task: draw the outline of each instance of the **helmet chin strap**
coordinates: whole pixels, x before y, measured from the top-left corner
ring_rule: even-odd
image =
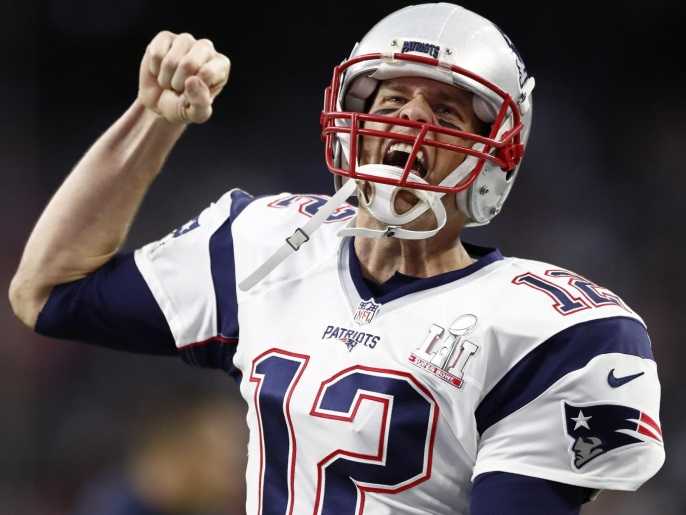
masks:
[[[248,291],[261,281],[268,275],[282,262],[292,254],[296,252],[309,240],[311,236],[332,213],[353,194],[356,187],[356,181],[348,180],[332,197],[301,227],[296,228],[292,235],[285,239],[285,242],[273,252],[269,258],[239,282],[238,286],[241,291]]]
[[[412,194],[418,198],[418,202],[404,213],[398,213],[395,208],[396,195],[404,189],[396,186],[369,181],[372,188],[371,200],[367,201],[363,196],[358,194],[358,198],[376,220],[387,226],[383,229],[375,229],[360,227],[346,227],[337,232],[339,237],[354,236],[373,238],[393,237],[401,239],[419,240],[432,237],[444,227],[447,220],[446,211],[440,199],[444,194],[424,190],[412,189]],[[401,179],[403,172],[402,168],[381,164],[368,164],[357,167],[357,171],[365,174],[388,179]],[[428,210],[432,211],[436,220],[436,228],[428,230],[413,230],[400,227],[417,219]],[[425,180],[414,174],[410,173],[409,177],[415,182],[423,184],[428,184]]]
[[[417,204],[401,215],[395,210],[394,201],[397,194],[405,188],[379,183],[372,183],[373,193],[371,202],[365,202],[365,206],[377,220],[386,225],[386,229],[375,229],[355,227],[347,227],[338,231],[337,236],[356,236],[372,238],[393,237],[401,239],[417,240],[432,237],[446,225],[447,215],[441,199],[443,193],[412,189],[412,193],[418,198]],[[271,256],[238,284],[240,291],[248,291],[261,281],[289,256],[299,250],[335,209],[341,205],[346,199],[354,194],[358,183],[350,178],[317,212],[306,224],[297,228]],[[379,164],[360,165],[357,170],[368,175],[391,179],[400,179],[403,172],[402,168]],[[437,224],[434,229],[420,231],[405,229],[401,226],[415,220],[430,209],[435,217]],[[440,184],[456,183],[460,174],[462,164],[444,179]],[[419,183],[428,184],[425,180],[414,174],[410,174],[411,179]]]

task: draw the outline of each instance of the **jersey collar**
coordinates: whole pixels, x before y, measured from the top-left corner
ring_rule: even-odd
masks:
[[[347,238],[348,242],[342,243],[345,251],[341,256],[343,258],[347,257],[347,267],[353,284],[357,294],[360,298],[365,300],[373,298],[380,305],[408,295],[414,293],[446,284],[466,277],[497,261],[502,260],[503,256],[498,249],[478,246],[463,242],[463,245],[470,256],[478,260],[465,268],[448,272],[427,278],[417,278],[397,273],[382,285],[371,286],[363,276],[359,260],[354,250],[354,238]],[[376,290],[376,297],[372,289]]]

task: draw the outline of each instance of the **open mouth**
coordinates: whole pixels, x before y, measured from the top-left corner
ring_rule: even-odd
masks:
[[[404,169],[412,150],[412,145],[406,143],[397,142],[389,144],[383,156],[382,164],[399,167]],[[413,164],[412,173],[424,179],[428,172],[427,158],[423,150],[420,148]]]

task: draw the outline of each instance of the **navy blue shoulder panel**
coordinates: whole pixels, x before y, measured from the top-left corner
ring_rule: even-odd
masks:
[[[233,239],[231,228],[233,223],[244,209],[255,199],[250,195],[242,191],[238,190],[231,194],[232,202],[230,216],[212,236],[209,243],[210,251],[211,270],[217,305],[217,333],[223,337],[238,338],[239,332],[237,317],[238,310],[237,305],[235,267]]]
[[[470,515],[578,515],[583,504],[589,500],[592,490],[582,487],[560,483],[538,478],[503,472],[490,472],[479,475],[474,481],[470,503]]]
[[[592,359],[600,354],[619,353],[653,359],[650,340],[645,327],[636,319],[625,317],[612,317],[584,322],[570,327],[558,333],[539,345],[512,367],[482,400],[475,412],[478,432],[482,434],[488,428],[536,398],[562,377],[585,366]]]
[[[177,352],[173,337],[165,318],[136,265],[132,253],[117,255],[93,273],[79,280],[55,286],[37,319],[35,330],[40,334],[50,337],[80,341],[137,353],[173,355]]]
[[[235,376],[239,373],[232,366],[232,359],[239,339],[238,310],[236,288],[234,249],[233,238],[231,229],[233,223],[242,212],[256,198],[240,190],[235,190],[231,195],[232,202],[230,215],[211,237],[209,243],[211,272],[216,299],[217,319],[216,336],[205,341],[195,343],[183,349],[183,360],[192,365],[222,369]]]

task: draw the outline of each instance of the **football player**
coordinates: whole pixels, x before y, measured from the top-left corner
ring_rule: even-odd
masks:
[[[130,254],[118,253],[140,201],[187,124],[209,119],[213,99],[227,82],[229,63],[208,41],[162,31],[148,46],[141,65],[139,96],[129,110],[94,144],[51,200],[30,238],[9,294],[18,317],[39,333],[139,352],[179,355],[190,364],[222,369],[237,379],[248,408],[247,512],[265,514],[574,514],[601,489],[634,490],[659,470],[664,454],[659,418],[659,383],[645,323],[619,297],[579,275],[546,263],[502,256],[498,250],[463,243],[462,228],[486,224],[500,212],[516,178],[531,126],[533,81],[511,41],[493,23],[461,7],[443,3],[406,7],[379,21],[333,74],[321,117],[326,163],[335,178],[336,195],[285,194],[255,198],[240,190],[230,190],[184,226]],[[359,207],[344,203],[353,194]]]

